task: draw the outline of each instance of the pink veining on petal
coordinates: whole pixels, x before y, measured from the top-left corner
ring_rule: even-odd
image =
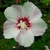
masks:
[[[34,11],[33,17],[35,18],[40,17],[42,16],[40,15],[42,15],[40,10],[36,7]]]
[[[12,26],[15,26],[15,23],[12,23],[8,21],[7,20],[4,24],[4,30],[6,30]]]
[[[21,44],[21,37],[23,33],[22,32],[21,30],[19,34],[17,37],[16,41],[19,42],[20,46]]]
[[[18,5],[12,5],[13,8],[17,9],[20,14],[21,14],[21,10],[22,11],[20,6]]]

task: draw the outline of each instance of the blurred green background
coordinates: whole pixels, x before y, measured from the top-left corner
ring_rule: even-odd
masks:
[[[25,49],[23,46],[24,49],[23,50],[45,50],[45,47],[43,46],[48,45],[49,49],[50,47],[50,0],[28,0],[30,1],[34,3],[41,11],[43,15],[42,14],[42,19],[47,23],[48,27],[45,33],[41,38],[41,36],[37,37],[35,37],[35,42],[33,43],[31,47]],[[27,0],[21,0],[21,2],[17,2],[14,0],[0,0],[0,50],[14,50],[12,48],[13,46],[17,46],[18,44],[17,41],[16,43],[14,39],[4,39],[3,34],[3,25],[6,20],[6,19],[3,12],[4,12],[5,8],[14,4],[18,4],[23,5]],[[16,49],[17,50],[19,50],[18,47]],[[23,49],[19,49],[21,50]],[[20,48],[22,47],[19,47]]]

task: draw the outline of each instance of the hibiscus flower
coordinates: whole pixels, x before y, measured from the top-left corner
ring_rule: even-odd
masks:
[[[46,50],[50,50],[48,46],[47,45],[45,46]]]
[[[39,7],[36,7],[32,2],[26,1],[28,2],[25,2],[23,6],[19,5],[13,5],[9,7],[6,8],[4,12],[4,14],[7,19],[7,20],[4,24],[4,28],[3,32],[4,38],[9,39],[14,38],[16,42],[20,43],[18,44],[25,47],[27,47],[31,46],[31,45],[34,41],[34,36],[42,36],[44,33],[47,27],[47,25],[43,20],[41,17],[42,15],[41,11],[37,8]]]

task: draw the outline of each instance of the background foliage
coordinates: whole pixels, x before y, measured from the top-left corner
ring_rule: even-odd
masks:
[[[48,27],[45,33],[41,38],[41,36],[37,37],[35,37],[35,41],[32,45],[31,47],[27,48],[21,47],[23,46],[17,47],[17,49],[15,50],[45,50],[45,47],[43,46],[48,45],[49,49],[50,47],[50,0],[28,0],[34,3],[38,8],[39,6],[39,8],[42,12],[43,14],[42,19],[47,23]],[[27,0],[20,0],[22,1],[18,3],[16,2],[14,1],[16,0],[0,0],[0,50],[14,50],[12,48],[13,46],[17,46],[19,44],[13,40],[15,39],[7,39],[9,40],[5,39],[4,40],[3,33],[3,25],[6,20],[6,19],[3,13],[6,7],[11,6],[13,4],[19,4],[23,5]],[[18,49],[19,48],[21,49]]]

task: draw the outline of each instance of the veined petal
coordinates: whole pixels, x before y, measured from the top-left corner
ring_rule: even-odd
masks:
[[[35,20],[42,17],[42,14],[39,8],[37,7],[36,6],[33,14],[33,19],[29,21]]]
[[[24,7],[27,13],[27,16],[29,16],[30,20],[34,20],[41,17],[42,15],[41,11],[37,8],[39,7],[36,7],[33,3],[28,1],[28,2],[25,3],[23,7]]]
[[[47,24],[40,18],[35,21],[32,21],[32,23],[33,27],[31,29],[35,37],[36,36],[40,36],[41,35],[42,36],[47,28]]]
[[[5,9],[4,14],[5,16],[9,21],[16,22],[19,16],[20,16],[20,12],[19,14],[18,10],[14,9],[13,7],[9,7]]]
[[[19,14],[20,12],[20,17],[25,17],[26,16],[26,12],[23,6],[19,5],[12,5],[13,8],[17,10],[18,10]]]
[[[21,46],[27,47],[31,46],[31,45],[34,41],[34,37],[31,31],[29,30],[21,32],[19,38],[18,36],[18,41]],[[15,37],[14,39],[17,41],[17,39]]]
[[[16,23],[11,22],[7,20],[4,24],[3,28],[4,30],[8,29],[8,28],[16,25]]]
[[[8,21],[6,21],[4,25],[4,29],[3,32],[4,38],[8,39],[13,38],[17,36],[19,34],[20,30],[19,30],[14,26],[16,25]]]

